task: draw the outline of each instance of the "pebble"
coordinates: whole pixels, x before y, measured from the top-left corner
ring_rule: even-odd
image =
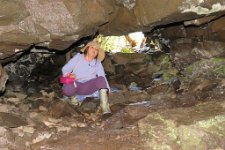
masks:
[[[57,132],[67,132],[67,133],[72,129],[69,127],[57,127]]]
[[[53,135],[47,132],[45,133],[41,133],[34,139],[33,139],[32,143],[35,144],[33,143],[37,143],[44,140],[44,139],[48,139]]]
[[[88,126],[87,125],[86,123],[85,123],[77,123],[77,127],[83,128]]]

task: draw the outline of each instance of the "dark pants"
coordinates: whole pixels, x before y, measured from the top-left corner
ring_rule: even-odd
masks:
[[[79,82],[76,81],[76,83],[77,87],[75,87],[73,83],[69,84],[64,84],[62,90],[63,95],[67,96],[84,95],[88,95],[92,94],[97,91],[104,88],[104,89],[107,88],[106,82],[104,77],[101,76],[83,83]]]

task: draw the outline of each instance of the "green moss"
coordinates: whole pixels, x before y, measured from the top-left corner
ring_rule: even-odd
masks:
[[[190,65],[186,68],[185,69],[184,74],[189,77],[191,77],[191,78],[200,76],[205,75],[210,76],[208,75],[216,76],[220,76],[224,77],[225,75],[225,58],[212,58],[210,59],[203,59],[194,63]]]
[[[209,59],[214,63],[216,64],[225,63],[225,58],[219,57],[216,57]]]
[[[178,70],[174,69],[168,69],[170,70],[165,70],[163,73],[163,80],[166,81],[167,81],[175,77],[176,77],[176,76],[178,72]]]
[[[133,52],[135,51],[130,48],[122,48],[121,51],[121,53],[135,53]]]
[[[169,55],[161,55],[159,59],[160,63],[161,61],[160,65],[161,69],[166,69],[170,68],[172,64],[171,63],[171,59]]]
[[[219,105],[215,103],[205,103],[189,108],[182,108],[164,111],[159,113],[154,113],[150,115],[144,119],[145,121],[138,127],[141,129],[142,139],[144,134],[145,144],[146,148],[153,149],[180,149],[184,150],[197,149],[199,150],[212,149],[218,146],[221,146],[221,141],[223,141],[225,137],[225,109]]]
[[[225,75],[225,65],[221,66],[220,66],[214,69],[212,72],[218,76],[220,76],[224,77]]]

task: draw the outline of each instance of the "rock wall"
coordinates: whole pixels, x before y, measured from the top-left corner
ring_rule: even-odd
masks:
[[[10,57],[25,49],[27,49],[32,45],[42,45],[52,49],[63,50],[81,38],[99,33],[102,33],[106,35],[112,35],[125,34],[129,32],[140,31],[151,31],[155,26],[170,24],[170,23],[187,21],[211,15],[215,17],[215,18],[224,14],[225,6],[225,2],[222,0],[212,0],[208,1],[200,0],[150,0],[128,0],[124,1],[118,0],[95,0],[93,1],[85,0],[18,0],[12,1],[0,0],[0,60]],[[217,31],[224,27],[216,23],[212,25],[213,31]],[[206,22],[210,22],[210,19],[202,19]],[[224,22],[222,18],[219,22]]]

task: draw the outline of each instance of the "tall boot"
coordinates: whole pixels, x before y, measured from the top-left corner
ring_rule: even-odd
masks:
[[[101,89],[100,92],[100,104],[102,111],[103,114],[110,114],[111,112],[109,105],[107,91],[108,93],[108,89]]]

